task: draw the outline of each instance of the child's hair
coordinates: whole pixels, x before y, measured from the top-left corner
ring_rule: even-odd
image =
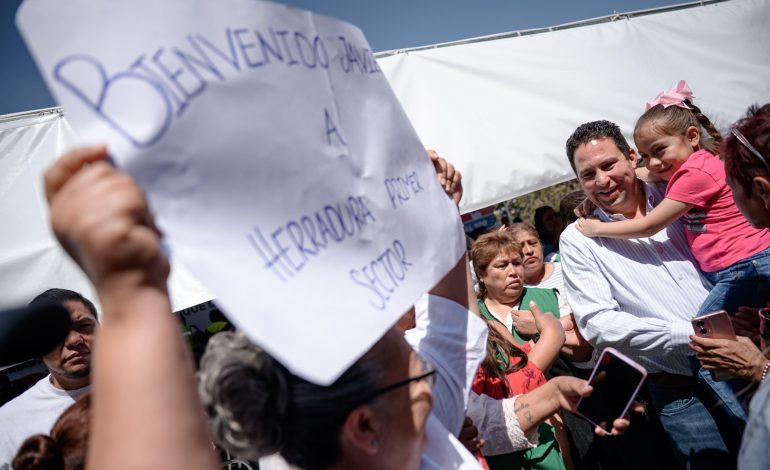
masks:
[[[12,462],[12,468],[19,470],[41,470],[45,469],[82,470],[86,467],[86,462],[91,415],[91,394],[86,394],[79,399],[60,416],[54,425],[49,435],[39,434],[27,438],[21,446]]]
[[[525,367],[528,361],[527,355],[523,350],[512,344],[493,326],[492,322],[497,320],[487,320],[487,324],[489,332],[486,349],[485,357],[481,365],[482,369],[489,375],[497,377],[501,380],[507,394],[510,390],[510,384],[506,375],[515,372]],[[515,362],[510,360],[509,357],[520,359]]]
[[[725,164],[726,173],[740,184],[749,196],[752,192],[752,182],[754,177],[762,175],[770,176],[764,164],[743,144],[733,134],[728,134],[720,148],[720,152]],[[736,123],[735,127],[764,158],[766,162],[770,165],[770,102],[761,107],[756,105],[749,107],[746,116]]]
[[[649,125],[654,131],[673,136],[686,134],[687,129],[691,126],[698,128],[701,132],[700,146],[712,153],[716,154],[718,146],[722,140],[722,136],[713,124],[689,98],[683,101],[690,109],[672,105],[668,107],[658,104],[648,109],[638,120],[634,129],[634,135],[635,139],[641,129]]]

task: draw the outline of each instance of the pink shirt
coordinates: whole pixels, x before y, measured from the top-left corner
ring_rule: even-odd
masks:
[[[666,198],[695,206],[684,217],[688,242],[701,270],[705,272],[715,272],[726,268],[739,261],[756,254],[770,246],[770,235],[767,229],[754,229],[740,212],[734,202],[732,192],[727,184],[724,166],[718,157],[705,150],[699,150],[691,155],[685,163],[672,176],[666,189]]]

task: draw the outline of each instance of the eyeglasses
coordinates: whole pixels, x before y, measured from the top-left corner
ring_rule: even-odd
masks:
[[[763,165],[770,175],[770,165],[767,161],[761,154],[748,140],[738,129],[736,124],[731,125],[731,133],[760,161]]]
[[[419,375],[402,380],[376,390],[365,396],[360,402],[365,403],[370,401],[379,396],[414,382],[426,380],[431,387],[435,384],[435,375],[437,371],[434,365],[425,359],[418,355],[419,360],[421,361],[423,372]]]

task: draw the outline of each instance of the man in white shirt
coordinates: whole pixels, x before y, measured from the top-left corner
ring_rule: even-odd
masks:
[[[29,305],[61,304],[69,311],[71,322],[70,330],[63,342],[40,358],[51,373],[25,392],[0,408],[0,427],[3,431],[0,435],[0,470],[10,469],[10,465],[22,443],[29,437],[36,434],[48,434],[60,415],[81,396],[90,390],[91,351],[93,338],[98,325],[97,314],[93,303],[78,293],[64,289],[50,289],[35,298]],[[38,328],[46,328],[46,324],[40,324]]]
[[[707,294],[691,255],[680,221],[650,237],[630,240],[584,237],[572,224],[562,233],[560,247],[566,287],[577,325],[584,338],[598,350],[611,346],[636,360],[648,370],[651,397],[666,432],[682,465],[688,468],[727,468],[733,466],[714,420],[698,397],[699,389],[688,356],[689,336],[693,333],[690,321]],[[597,207],[594,214],[605,222],[642,217],[664,197],[665,186],[647,184],[637,179],[635,173],[637,154],[629,146],[616,125],[607,121],[597,121],[581,125],[567,141],[567,156],[586,195]]]

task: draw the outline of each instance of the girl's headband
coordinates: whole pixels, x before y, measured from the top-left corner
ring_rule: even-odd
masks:
[[[645,112],[656,105],[662,105],[665,109],[673,105],[686,109],[692,109],[685,102],[685,100],[694,98],[691,90],[684,80],[680,80],[672,89],[659,93],[653,101],[646,104]]]

